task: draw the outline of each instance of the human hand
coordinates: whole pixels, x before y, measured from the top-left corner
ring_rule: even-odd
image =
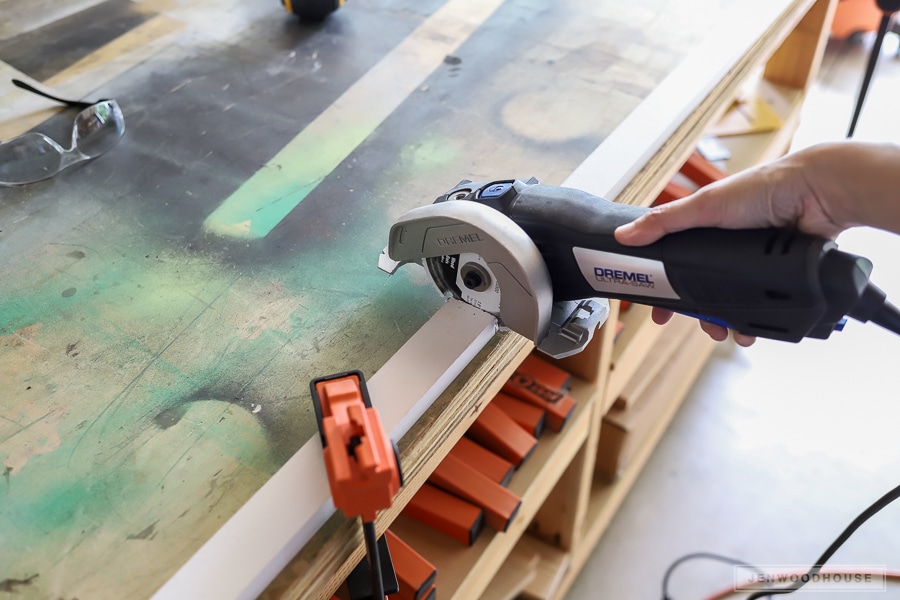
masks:
[[[819,174],[818,164],[814,159],[814,148],[781,158],[774,162],[752,168],[713,183],[682,199],[654,207],[635,221],[619,227],[614,234],[621,244],[638,246],[649,244],[670,233],[698,227],[716,227],[728,229],[742,229],[768,227],[789,228],[832,239],[849,225],[833,217],[835,189]]]
[[[685,198],[655,207],[633,222],[620,227],[615,231],[616,240],[625,245],[647,245],[670,233],[697,227],[716,227],[732,229],[756,228],[773,226],[794,228],[805,232],[832,238],[845,228],[834,221],[824,200],[825,196],[817,187],[815,156],[813,152],[790,155],[772,163],[747,170],[707,186]],[[700,321],[701,328],[717,342],[728,338],[728,330],[720,325]],[[654,307],[652,314],[653,320],[661,325],[672,317],[671,311]],[[755,337],[733,332],[734,339],[740,346],[748,346],[754,343]]]

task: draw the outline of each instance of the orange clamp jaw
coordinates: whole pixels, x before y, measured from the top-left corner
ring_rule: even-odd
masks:
[[[401,474],[392,442],[384,431],[378,413],[371,405],[362,374],[355,371],[312,380],[311,389],[322,439],[325,463],[334,504],[349,518],[360,516],[363,521],[374,521],[378,511],[390,507],[401,485]]]

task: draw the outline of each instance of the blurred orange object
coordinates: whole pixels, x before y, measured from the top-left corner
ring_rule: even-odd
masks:
[[[849,39],[855,34],[861,34],[877,30],[883,13],[878,7],[876,0],[840,0],[837,4],[831,30],[831,37],[838,39]]]
[[[680,172],[691,181],[699,187],[703,187],[723,178],[727,177],[727,173],[722,170],[704,158],[700,152],[695,150],[691,154],[681,168]]]
[[[677,199],[683,198],[691,194],[691,190],[684,186],[676,182],[670,181],[658,196],[652,205],[656,206],[670,202]]]

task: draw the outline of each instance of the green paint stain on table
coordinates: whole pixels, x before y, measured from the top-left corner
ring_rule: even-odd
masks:
[[[362,115],[354,115],[350,126],[340,122],[340,117],[319,119],[313,122],[221,204],[203,223],[206,230],[221,236],[249,239],[263,238],[271,231],[297,206],[374,130],[379,121]]]
[[[314,435],[315,425],[307,396],[311,377],[355,366],[371,374],[443,301],[429,287],[408,284],[415,270],[390,279],[373,267],[377,252],[334,251],[345,244],[325,240],[307,252],[240,268],[210,254],[167,243],[154,234],[142,236],[121,225],[110,211],[30,250],[29,270],[16,270],[16,286],[0,288],[0,408],[0,468],[6,475],[0,482],[0,577],[42,573],[32,590],[86,595],[93,589],[128,598],[143,565],[151,563],[162,581],[179,566],[276,471],[293,452]],[[365,226],[348,218],[348,228],[374,237],[384,225],[377,219],[359,215]],[[81,565],[93,574],[75,584],[59,574],[60,565]],[[113,565],[122,580],[111,588],[98,564]],[[70,247],[89,241],[94,248],[74,258]],[[141,561],[133,560],[135,545],[140,543]]]

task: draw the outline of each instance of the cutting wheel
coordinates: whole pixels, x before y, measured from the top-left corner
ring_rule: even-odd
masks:
[[[451,296],[499,317],[500,309],[500,289],[496,278],[487,263],[477,254],[466,253],[457,255],[446,255],[439,257],[426,259],[425,265],[435,284],[442,293]]]

